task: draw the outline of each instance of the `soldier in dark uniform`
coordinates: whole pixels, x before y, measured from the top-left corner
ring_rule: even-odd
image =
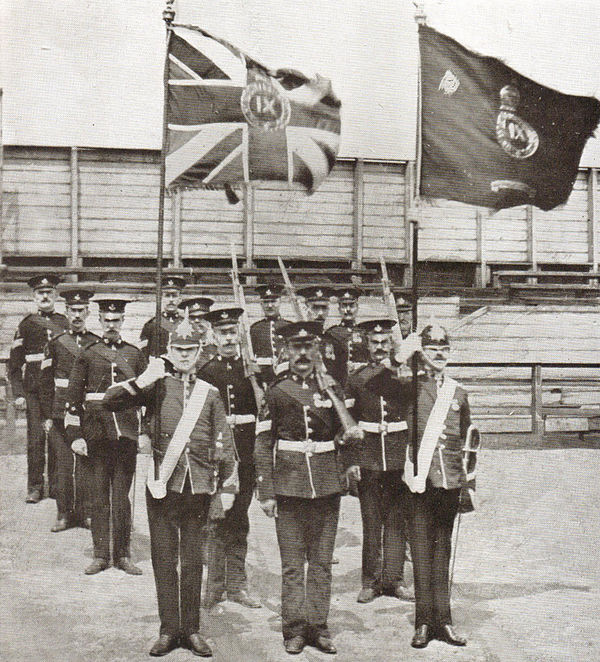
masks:
[[[196,362],[200,347],[200,337],[187,320],[183,320],[171,335],[166,360],[152,357],[146,370],[138,377],[113,386],[106,393],[104,407],[118,412],[143,405],[147,407],[150,430],[154,430],[157,390],[160,404],[161,438],[153,441],[154,456],[160,463],[158,479],[154,478],[155,465],[151,462],[146,493],[152,557],[160,620],[160,636],[150,650],[150,656],[163,656],[179,645],[188,648],[196,655],[206,657],[211,656],[211,649],[199,633],[202,572],[202,530],[212,508],[224,513],[231,507],[238,484],[233,442],[220,395],[216,388],[196,377]]]
[[[304,297],[306,305],[313,320],[321,322],[323,327],[329,314],[330,299],[334,296],[335,292],[332,288],[325,286],[317,285],[319,286],[310,286],[297,290],[297,295]]]
[[[54,311],[57,293],[56,288],[59,280],[53,273],[33,277],[27,282],[33,291],[33,297],[38,309],[36,313],[29,314],[20,322],[11,347],[7,370],[16,406],[20,410],[26,407],[27,425],[27,454],[28,474],[26,503],[37,503],[44,497],[44,470],[46,463],[46,436],[43,426],[43,417],[41,409],[39,385],[40,366],[44,356],[44,347],[51,338],[63,332],[68,326],[67,317]],[[49,493],[51,497],[55,498],[55,463],[52,449],[48,448],[48,471]]]
[[[204,296],[195,296],[183,300],[179,303],[178,307],[183,317],[187,313],[189,321],[194,329],[199,334],[201,341],[201,350],[197,362],[197,368],[199,369],[213,357],[216,355],[217,351],[216,345],[209,341],[209,334],[210,324],[204,319],[204,315],[215,302],[212,298]]]
[[[94,561],[85,569],[85,574],[95,574],[107,568],[110,560],[110,527],[112,510],[112,536],[114,565],[130,574],[141,574],[141,570],[130,561],[131,506],[128,495],[136,467],[137,445],[139,434],[139,412],[135,407],[115,414],[103,409],[102,402],[106,389],[112,385],[137,376],[145,369],[146,361],[142,351],[121,339],[120,332],[124,318],[124,311],[127,301],[122,299],[105,298],[98,300],[103,338],[82,350],[76,359],[70,375],[67,394],[68,408],[65,418],[66,437],[75,453],[89,456],[90,482],[93,495],[91,526],[94,550]]]
[[[249,594],[246,570],[247,539],[249,531],[248,511],[255,486],[254,451],[257,405],[250,380],[245,377],[243,361],[240,356],[238,319],[244,313],[240,307],[213,310],[204,316],[211,324],[219,353],[198,372],[199,377],[218,388],[224,403],[228,422],[231,428],[238,460],[239,490],[232,507],[223,520],[215,522],[210,535],[208,579],[204,604],[209,609],[224,599],[223,594],[227,590],[227,599],[251,608],[259,608],[262,604]]]
[[[340,324],[331,327],[326,330],[323,337],[323,342],[325,346],[324,357],[324,362],[328,372],[344,387],[349,374],[369,361],[369,353],[365,336],[363,330],[357,326],[356,322],[358,311],[358,301],[361,294],[360,289],[353,287],[345,287],[337,290],[338,304],[341,319]],[[333,351],[334,359],[329,359],[328,355]]]
[[[444,328],[437,325],[428,325],[420,332],[425,373],[419,383],[418,400],[418,428],[420,440],[418,455],[418,473],[415,477],[411,452],[407,456],[404,477],[411,493],[408,500],[416,603],[415,630],[411,645],[416,648],[424,648],[433,637],[457,646],[464,646],[467,640],[455,632],[452,623],[449,594],[449,566],[451,555],[451,540],[455,517],[458,511],[460,491],[466,480],[462,462],[462,451],[471,421],[467,392],[445,373],[450,347],[448,335]],[[412,422],[412,405],[407,414],[410,429]]]
[[[274,369],[283,347],[283,342],[279,334],[279,328],[290,322],[280,316],[280,308],[282,288],[277,282],[263,285],[259,285],[255,288],[260,297],[264,317],[251,325],[250,332],[252,346],[260,371],[260,378],[265,388],[276,378]]]
[[[97,335],[87,330],[85,325],[89,312],[89,301],[94,292],[83,289],[72,289],[61,293],[66,302],[66,312],[69,325],[69,329],[50,340],[46,346],[40,372],[40,400],[45,428],[48,432],[50,443],[55,452],[57,483],[56,489],[57,519],[50,531],[59,532],[73,526],[82,526],[89,528],[88,519],[91,515],[90,495],[86,458],[73,453],[65,438],[64,420],[66,411],[69,378],[75,359],[81,350],[100,339]]]
[[[372,319],[357,325],[367,338],[370,360],[368,364],[349,375],[345,391],[353,404],[350,411],[364,433],[364,440],[358,444],[358,494],[360,501],[363,530],[362,571],[362,588],[356,601],[367,604],[381,594],[394,596],[400,599],[414,599],[413,593],[403,584],[406,539],[405,522],[408,492],[402,478],[406,454],[407,436],[406,413],[411,393],[409,381],[403,383],[396,379],[380,379],[387,387],[375,390],[368,383],[375,377],[385,378],[383,373],[393,374],[389,366],[392,352],[391,330],[396,322],[388,319]]]
[[[161,355],[166,351],[169,335],[181,320],[179,315],[178,304],[180,303],[181,293],[186,284],[185,278],[173,276],[164,276],[162,280],[162,305],[163,309],[161,319],[159,339],[159,355]],[[147,359],[154,351],[155,325],[155,316],[145,323],[140,334],[140,341],[139,346]]]
[[[404,299],[400,297],[396,299],[396,309],[398,316],[400,333],[403,339],[407,338],[412,330],[412,304]]]
[[[276,517],[276,528],[282,566],[282,624],[285,649],[290,654],[300,653],[308,641],[325,653],[336,653],[327,625],[331,590],[331,565],[337,527],[342,486],[336,440],[341,436],[341,425],[335,409],[326,393],[320,391],[314,368],[318,360],[320,322],[292,322],[280,330],[286,341],[290,371],[272,384],[266,394],[266,408],[261,413],[256,430],[255,463],[260,504],[267,516]]]

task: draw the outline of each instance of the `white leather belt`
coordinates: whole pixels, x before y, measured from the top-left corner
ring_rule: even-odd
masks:
[[[244,424],[254,423],[256,419],[255,415],[249,414],[233,414],[226,417],[228,425],[232,426]]]
[[[69,379],[67,378],[55,378],[54,381],[56,387],[61,387],[65,388],[69,386]]]
[[[89,392],[91,393],[86,393],[85,399],[88,401],[100,401],[104,399],[104,395],[106,395],[102,392]]]
[[[265,366],[274,364],[273,363],[273,357],[257,357],[256,359],[256,363],[260,366]]]
[[[44,358],[44,354],[42,353],[39,353],[35,354],[29,354],[25,355],[25,361],[29,363],[34,362],[41,362]]]
[[[358,425],[363,431],[380,434],[387,434],[406,430],[408,426],[406,421],[390,422],[389,423],[385,422],[381,423],[373,422],[359,421]]]
[[[308,455],[333,451],[335,450],[335,445],[334,441],[324,441],[302,440],[297,441],[293,440],[286,440],[278,439],[278,449],[281,450],[304,453]]]

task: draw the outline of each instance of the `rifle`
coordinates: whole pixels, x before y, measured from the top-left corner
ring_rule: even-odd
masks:
[[[402,341],[402,335],[400,329],[400,323],[394,295],[391,289],[386,263],[384,257],[380,256],[381,275],[383,294],[383,299],[388,309],[388,313],[391,319],[395,320],[396,323],[392,329],[392,336],[395,347],[400,348]]]
[[[319,389],[329,397],[345,432],[352,428],[358,428],[356,423],[346,407],[344,401],[338,397],[333,388],[333,379],[326,371],[322,358],[319,351],[319,358],[317,362],[315,373]],[[283,278],[285,286],[286,293],[290,299],[299,321],[308,321],[308,316],[307,311],[303,309],[298,299],[282,259],[278,255],[278,261]],[[359,439],[362,439],[363,434],[361,430]]]
[[[280,256],[277,259],[283,277],[286,294],[289,298],[295,313],[297,317],[298,321],[308,321],[309,317],[308,312],[305,307],[303,308],[297,296],[293,285],[290,279],[285,266]]]
[[[252,387],[257,408],[261,408],[264,396],[263,392],[257,381],[253,368],[256,363],[251,341],[249,321],[246,309],[246,305],[243,287],[240,283],[236,251],[233,243],[231,247],[232,269],[231,273],[235,303],[239,307],[244,311],[240,317],[240,324],[241,328],[240,341],[241,353],[245,376],[250,382]]]

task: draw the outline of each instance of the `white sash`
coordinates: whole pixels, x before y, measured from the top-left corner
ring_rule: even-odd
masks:
[[[421,493],[425,492],[426,482],[435,449],[440,435],[443,431],[446,418],[458,383],[445,375],[443,385],[438,391],[436,400],[431,411],[424,431],[421,440],[418,453],[418,474],[414,477],[414,465],[410,458],[410,448],[407,446],[407,451],[403,479],[411,491]]]
[[[206,401],[211,385],[203,380],[197,379],[189,399],[164,455],[159,472],[159,478],[154,480],[154,461],[149,462],[147,481],[147,486],[153,498],[160,499],[166,496],[167,484],[189,439],[190,435],[196,424]]]

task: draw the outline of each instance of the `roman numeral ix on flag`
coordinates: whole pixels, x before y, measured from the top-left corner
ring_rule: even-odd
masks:
[[[293,70],[269,70],[227,42],[216,38],[196,27],[173,24],[168,49],[168,66],[166,187],[226,188],[254,180],[275,180],[301,184],[310,192],[315,190],[332,169],[339,149],[340,129],[340,103],[332,91],[330,80],[318,76],[312,80]]]

